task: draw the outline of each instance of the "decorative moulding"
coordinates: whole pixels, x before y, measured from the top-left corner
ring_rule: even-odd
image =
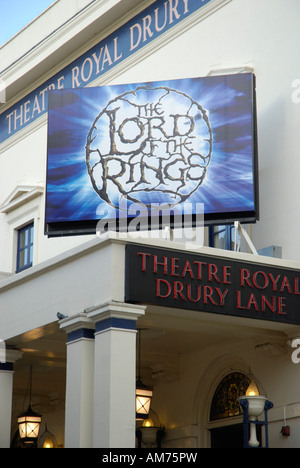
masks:
[[[36,186],[18,185],[11,193],[0,207],[0,212],[7,214],[16,209],[35,198],[43,194],[44,188],[40,186]]]

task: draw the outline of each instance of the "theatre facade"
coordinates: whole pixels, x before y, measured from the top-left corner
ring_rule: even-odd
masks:
[[[299,448],[300,272],[298,159],[299,83],[295,62],[298,32],[296,1],[243,0],[81,1],[71,6],[69,0],[58,0],[0,49],[0,422],[0,447],[49,446],[64,448],[233,448],[245,446],[245,412],[240,402],[255,379],[257,390],[267,403],[257,418],[267,421],[251,433],[251,444],[276,448]],[[41,421],[32,423],[29,439],[19,417],[30,408]],[[273,41],[266,43],[266,33]]]

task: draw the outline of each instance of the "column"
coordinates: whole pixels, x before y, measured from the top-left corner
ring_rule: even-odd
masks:
[[[95,322],[95,351],[94,384],[94,448],[135,448],[135,397],[136,375],[136,320],[145,313],[145,307],[122,303],[109,302],[101,306],[90,309],[86,311],[89,318]]]
[[[0,448],[10,448],[11,436],[12,400],[13,382],[13,366],[14,362],[22,356],[22,352],[15,350],[6,350],[5,355],[5,362],[0,362],[0,431]]]
[[[65,448],[91,448],[93,437],[93,385],[94,363],[94,324],[87,317],[85,313],[60,320],[60,328],[64,329],[68,334],[67,345],[66,397],[65,410]]]

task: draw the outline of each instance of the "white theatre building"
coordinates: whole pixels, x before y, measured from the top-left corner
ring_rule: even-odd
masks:
[[[46,429],[55,436],[57,448],[121,448],[156,447],[181,449],[243,447],[243,413],[237,398],[245,393],[245,381],[254,375],[267,402],[273,403],[267,412],[268,425],[257,425],[258,443],[274,448],[300,448],[300,364],[297,350],[300,345],[300,162],[299,155],[300,133],[299,0],[56,0],[49,8],[0,48],[0,448],[22,446],[17,419],[29,406],[42,417],[36,446],[41,447]],[[74,167],[72,150],[78,139],[75,131],[63,132],[70,122],[80,126],[85,117],[75,106],[62,117],[53,111],[50,119],[60,145],[68,146],[71,160],[58,152],[52,134],[48,133],[50,96],[92,88],[105,90],[134,83],[191,82],[199,78],[210,80],[226,77],[255,77],[256,95],[253,132],[257,153],[257,170],[253,176],[257,194],[254,219],[228,216],[184,233],[176,228],[124,234],[109,230],[101,235],[83,223],[46,223],[51,212],[66,206],[75,218],[77,207],[87,209],[81,184],[70,184],[65,192],[63,168],[86,167],[76,182],[90,177],[91,199],[108,199],[108,191],[97,189],[93,176],[100,166],[88,166],[96,151],[87,151],[95,140],[91,137]],[[200,188],[207,189],[214,165],[221,153],[218,143],[223,127],[211,125],[211,166],[205,169],[206,157],[198,167],[190,156],[189,178],[195,181],[197,169],[208,175]],[[154,430],[136,419],[135,397],[137,377],[153,391],[149,414]],[[145,131],[140,119],[127,117],[119,127],[118,135],[124,144],[135,144]],[[148,122],[155,111],[157,120],[148,130],[148,143],[157,131],[166,138],[160,119],[162,100],[148,106]],[[210,109],[201,116],[206,124],[229,97],[221,92],[209,95]],[[222,180],[241,169],[238,164],[231,166],[234,155],[229,148],[218,169]],[[180,124],[182,110],[173,109],[174,138],[184,134]],[[227,196],[216,180],[209,195],[223,202]],[[226,126],[235,125],[235,115],[222,112]],[[126,138],[126,125],[137,125],[134,138]],[[55,159],[58,177],[48,185]],[[124,172],[125,166],[122,162],[110,181]],[[107,111],[111,125],[118,108]],[[188,116],[189,134],[197,123]],[[243,144],[238,135],[232,135],[234,145]],[[111,141],[110,153],[116,152],[116,141]],[[189,151],[190,144],[181,140],[183,150]],[[145,180],[150,165],[143,162]],[[166,175],[170,168],[168,163],[161,172]],[[54,184],[57,198],[51,199]],[[133,183],[135,166],[133,162],[131,175]],[[89,128],[97,115],[92,113]]]

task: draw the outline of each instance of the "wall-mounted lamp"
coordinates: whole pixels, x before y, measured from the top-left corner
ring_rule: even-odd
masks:
[[[243,410],[244,430],[244,447],[256,448],[260,445],[257,439],[257,431],[256,429],[258,425],[265,425],[265,443],[268,448],[268,430],[267,411],[273,407],[273,403],[268,401],[264,391],[258,388],[263,389],[262,388],[258,381],[254,377],[250,372],[249,378],[250,380],[250,384],[247,389],[245,395],[239,397],[238,400]],[[264,411],[265,415],[265,418],[263,422],[259,421],[258,419]],[[250,439],[249,436],[249,424],[250,426]]]
[[[140,369],[141,361],[140,357],[141,347],[141,330],[138,330],[138,353],[139,357],[138,368],[138,376],[136,384],[136,420],[143,420],[147,419],[149,414],[152,396],[153,394],[152,389],[143,384],[140,375]]]
[[[165,429],[160,423],[158,417],[155,412],[151,409],[151,418],[144,420],[141,426],[137,429],[136,433],[138,441],[138,448],[142,447],[142,443],[147,446],[154,446],[161,449],[161,442],[163,437],[165,433]]]
[[[38,445],[39,448],[58,448],[58,445],[55,437],[48,429],[46,423],[45,427],[45,431],[43,432],[39,438]]]
[[[31,406],[32,404],[31,400],[32,380],[32,366],[30,367],[29,382],[29,405],[27,411],[19,416],[18,419],[19,432],[22,443],[27,444],[32,444],[36,442],[39,434],[39,431],[42,418],[41,415],[33,411]]]

